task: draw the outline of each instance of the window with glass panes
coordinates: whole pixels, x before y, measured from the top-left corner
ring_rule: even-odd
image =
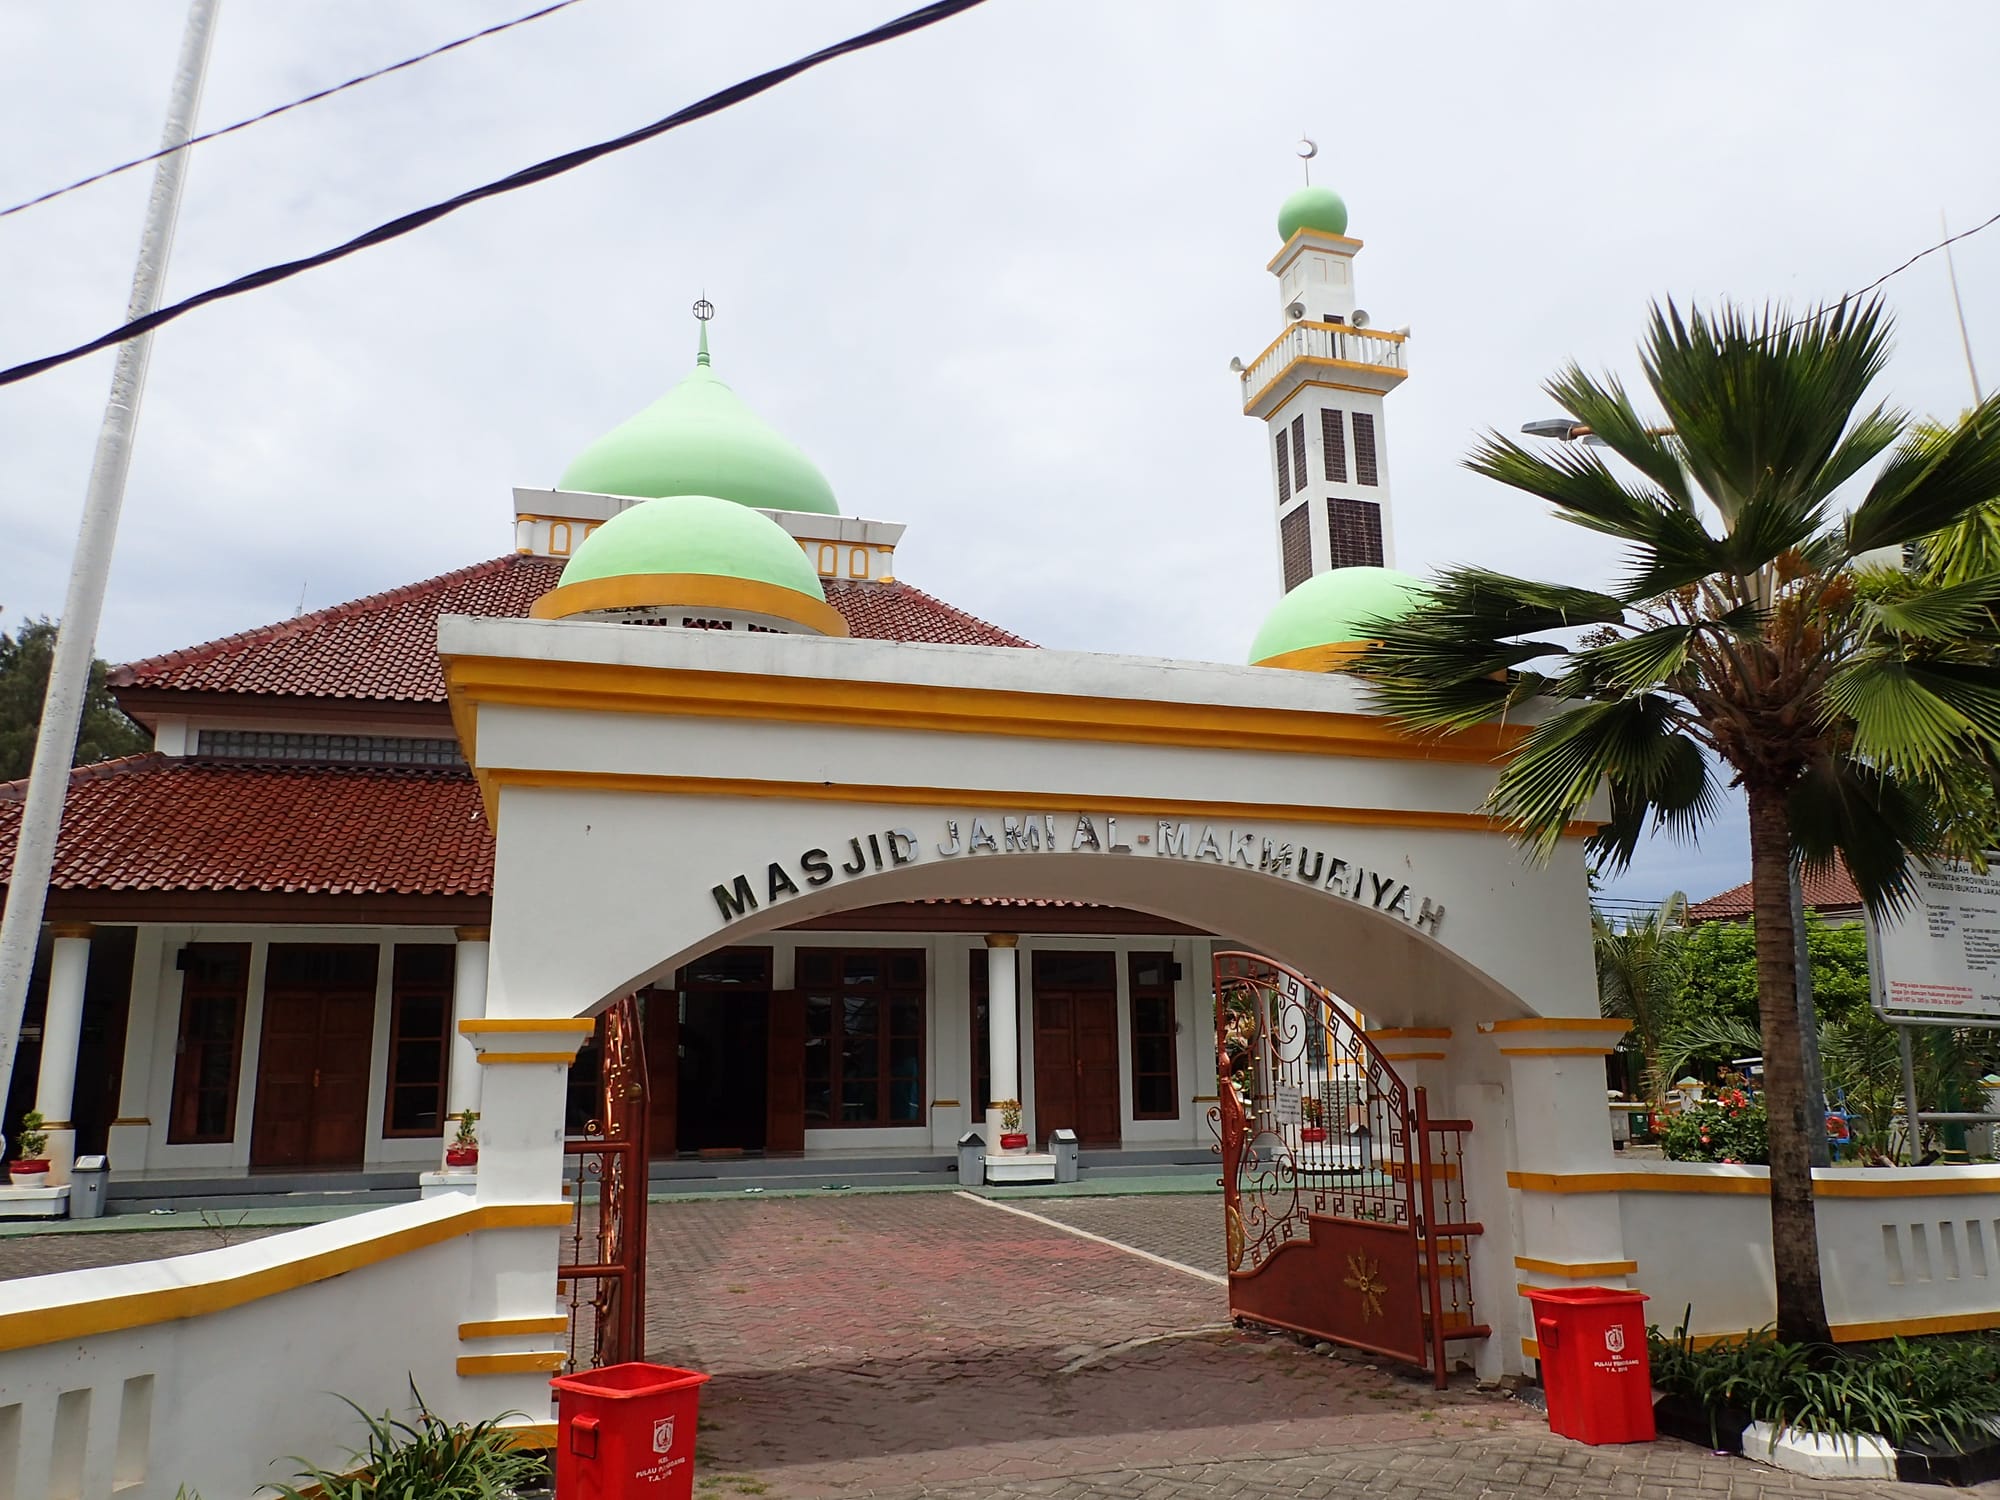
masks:
[[[1179,1117],[1175,1009],[1174,962],[1170,953],[1140,952],[1129,954],[1129,984],[1131,1013],[1133,1114],[1135,1119],[1170,1119]]]
[[[914,1125],[923,1122],[925,959],[923,950],[801,949],[796,956],[796,985],[803,995],[806,1016],[805,1117],[808,1128]]]
[[[399,944],[395,947],[392,974],[391,1025],[384,1135],[390,1137],[438,1136],[442,1133],[448,1060],[448,1036],[456,949],[449,944]]]
[[[168,1136],[169,1143],[222,1143],[233,1139],[244,1014],[251,950],[248,944],[194,943],[180,950],[183,973],[181,1009]]]

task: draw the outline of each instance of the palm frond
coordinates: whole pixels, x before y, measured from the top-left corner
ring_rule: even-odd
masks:
[[[1906,543],[1954,526],[1983,505],[2000,497],[2000,392],[1987,399],[1952,427],[1919,426],[1902,442],[1872,484],[1866,497],[1847,520],[1846,537],[1851,554]]]
[[[1579,649],[1572,654],[1564,672],[1558,677],[1558,691],[1567,696],[1620,696],[1653,689],[1685,667],[1691,645],[1704,627],[1692,624],[1662,626]]]
[[[1692,514],[1696,508],[1673,437],[1639,415],[1624,387],[1615,376],[1590,377],[1574,361],[1543,387],[1548,395],[1562,408],[1591,430],[1591,434],[1654,483],[1675,506]]]
[[[1608,778],[1616,814],[1622,798],[1626,816],[1616,822],[1622,831],[1630,827],[1631,813],[1642,808],[1689,828],[1700,823],[1713,811],[1713,791],[1699,750],[1676,725],[1677,706],[1659,695],[1643,695],[1575,706],[1536,726],[1498,777],[1490,803],[1538,856],[1547,857],[1570,824],[1585,814]],[[1614,870],[1629,862],[1631,846],[1617,843],[1600,847]]]
[[[1675,1020],[1664,1027],[1653,1063],[1657,1087],[1664,1090],[1704,1065],[1712,1068],[1726,1066],[1737,1058],[1760,1055],[1764,1047],[1759,1029],[1733,1016],[1710,1012]]]
[[[1913,898],[1911,851],[1926,852],[1938,843],[1933,805],[1903,782],[1849,756],[1823,756],[1808,765],[1788,796],[1788,817],[1794,846],[1807,873],[1831,869],[1836,859],[1844,862],[1870,912],[1890,916],[1905,909]]]
[[[1868,599],[1861,607],[1862,618],[1868,626],[1915,640],[1957,642],[1988,623],[1994,607],[2000,604],[2000,569],[1968,577],[1962,581]]]
[[[1892,647],[1861,650],[1830,672],[1821,693],[1825,714],[1853,722],[1853,753],[1877,765],[1930,773],[1951,761],[2000,743],[2000,668],[1983,665],[1915,661]]]

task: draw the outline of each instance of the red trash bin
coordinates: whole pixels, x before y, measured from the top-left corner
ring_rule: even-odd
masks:
[[[559,1400],[555,1493],[559,1500],[690,1500],[693,1490],[699,1387],[711,1377],[695,1371],[635,1361],[551,1379]]]
[[[1592,1445],[1653,1441],[1656,1436],[1643,1305],[1648,1298],[1641,1292],[1601,1287],[1551,1288],[1523,1288],[1532,1305],[1550,1427],[1555,1433]]]

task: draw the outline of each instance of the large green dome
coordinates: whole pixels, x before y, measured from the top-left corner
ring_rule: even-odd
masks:
[[[1337,236],[1345,236],[1348,220],[1347,208],[1340,196],[1327,187],[1308,185],[1290,195],[1281,206],[1278,217],[1278,228],[1281,241],[1288,242],[1300,229],[1309,229]]]
[[[710,368],[705,327],[695,370],[661,398],[592,444],[565,469],[557,487],[566,491],[632,496],[709,495],[749,507],[837,515],[840,508],[824,476],[802,451],[753,413]]]
[[[532,613],[543,619],[611,611],[687,609],[761,615],[796,623],[825,634],[846,635],[845,620],[826,602],[821,580],[796,539],[768,516],[721,497],[693,494],[647,499],[596,527],[577,548],[564,569],[559,586],[537,602]]]
[[[1267,617],[1253,642],[1249,659],[1253,665],[1295,666],[1320,670],[1371,638],[1363,627],[1366,622],[1405,615],[1421,601],[1425,586],[1412,575],[1386,568],[1359,566],[1334,570],[1314,576],[1288,592]]]

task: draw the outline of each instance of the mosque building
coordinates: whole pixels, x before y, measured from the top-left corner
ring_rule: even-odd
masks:
[[[127,1205],[327,1183],[404,1194],[438,1161],[454,1115],[478,1107],[480,1071],[461,1023],[484,1013],[495,896],[494,810],[503,790],[440,644],[441,618],[572,622],[721,637],[797,636],[1028,653],[1035,643],[957,608],[899,576],[900,524],[857,516],[812,461],[728,386],[708,345],[709,305],[698,303],[699,352],[680,383],[577,455],[552,488],[514,491],[512,550],[430,579],[116,668],[109,683],[122,709],[154,735],[151,752],[74,771],[8,1120],[35,1106],[47,1119],[58,1182],[76,1154],[108,1152]],[[655,976],[644,990],[655,1172],[687,1160],[867,1152],[935,1167],[1001,1095],[1018,1096],[1024,1131],[1040,1144],[1057,1130],[1158,1163],[1207,1158],[1216,1085],[1209,972],[1215,932],[1117,902],[922,894],[779,924]],[[1369,621],[1405,606],[1418,584],[1396,571],[1385,398],[1407,378],[1405,333],[1378,331],[1358,303],[1345,205],[1326,187],[1307,187],[1283,203],[1275,258],[1283,332],[1241,372],[1243,413],[1266,423],[1273,463],[1275,539],[1285,591],[1256,636],[1252,666],[1323,675],[1353,654]],[[842,876],[902,864],[918,835],[896,828],[715,876],[716,920],[760,913]],[[757,756],[759,683],[722,673],[733,740],[719,751],[665,745],[649,776],[725,776]],[[1072,838],[1066,817],[1007,808],[924,831],[941,856]],[[1446,913],[1402,878],[1367,886],[1356,868],[1353,895],[1434,938]],[[592,1113],[595,1072],[588,1044],[570,1074],[572,1130]],[[9,861],[25,785],[0,787],[0,862]],[[533,940],[554,951],[593,940],[552,920]],[[1093,839],[1153,838],[1115,817],[1091,822]],[[701,847],[661,847],[656,862],[703,861]],[[532,703],[498,681],[479,702]]]

